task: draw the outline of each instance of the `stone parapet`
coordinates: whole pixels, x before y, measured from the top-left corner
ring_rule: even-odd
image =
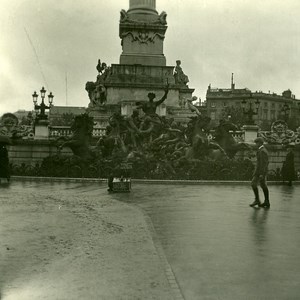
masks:
[[[34,166],[38,163],[39,165],[43,160],[43,159],[51,155],[55,155],[58,149],[56,145],[53,144],[53,141],[45,140],[21,140],[13,142],[15,144],[7,146],[8,150],[10,163],[14,165],[22,165],[22,164]],[[61,152],[62,155],[72,155],[72,151],[67,148],[63,148]]]
[[[153,65],[149,66],[138,64],[133,65],[129,64],[122,64],[120,65],[116,64],[112,64],[109,76],[106,81],[104,85],[108,86],[113,83],[120,83],[132,84],[136,87],[136,84],[143,84],[147,83],[148,85],[155,84],[155,85],[160,84],[164,86],[168,83],[171,85],[176,83],[173,74],[174,66],[157,66]]]
[[[284,162],[286,158],[287,150],[285,146],[279,145],[275,145],[265,144],[266,149],[268,150],[269,158],[269,172],[275,174],[276,170],[281,170],[283,163]],[[299,150],[296,149],[294,152],[295,169],[300,171],[300,154]],[[238,158],[244,158],[248,156],[247,151],[245,152],[238,152],[235,157]],[[256,158],[254,154],[251,158],[251,159],[254,164],[256,163]],[[253,154],[255,153],[254,151]]]

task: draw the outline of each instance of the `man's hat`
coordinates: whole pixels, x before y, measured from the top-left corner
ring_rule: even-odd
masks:
[[[263,144],[264,142],[264,141],[262,137],[257,137],[254,141],[255,143],[259,143]]]

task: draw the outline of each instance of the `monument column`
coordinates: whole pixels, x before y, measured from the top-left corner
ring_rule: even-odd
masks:
[[[163,51],[163,43],[167,26],[166,17],[166,13],[162,12],[160,16],[156,10],[156,0],[129,0],[129,7],[128,11],[122,10],[121,15],[119,29],[119,35],[122,41],[121,43],[123,52],[120,57],[120,64],[125,65],[134,65],[138,64],[142,65],[161,66],[166,66],[166,60]]]
[[[141,13],[158,14],[156,10],[156,0],[130,0],[129,4],[129,8],[128,12],[129,14],[136,13]]]

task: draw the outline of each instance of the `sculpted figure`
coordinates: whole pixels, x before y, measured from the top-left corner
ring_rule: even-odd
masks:
[[[128,17],[128,14],[123,8],[120,12],[120,22],[122,23],[126,21],[127,21]]]
[[[0,121],[0,135],[4,135],[10,137],[15,137],[17,131],[18,123],[18,119],[14,114],[10,113],[5,113],[2,117]]]
[[[164,10],[159,16],[159,20],[161,24],[166,25],[167,24],[166,17],[167,19],[167,14]]]
[[[157,101],[154,101],[154,100],[156,96],[154,93],[148,93],[148,95],[149,101],[145,103],[139,103],[137,104],[137,108],[141,108],[146,115],[151,116],[157,116],[156,112],[156,108],[161,104],[167,99],[168,92],[169,90],[169,86],[167,85],[165,89],[165,93],[161,99]]]
[[[96,84],[93,82],[90,81],[86,83],[85,88],[85,89],[88,93],[89,98],[92,103],[94,100],[94,91],[96,88]]]
[[[85,113],[75,117],[71,127],[72,133],[73,131],[72,137],[69,138],[64,142],[58,146],[60,151],[63,147],[70,147],[74,155],[81,157],[83,159],[90,159],[94,156],[90,142],[91,142],[92,135],[94,122],[92,117]],[[59,139],[56,141],[59,142]]]
[[[102,64],[100,59],[98,59],[98,63],[96,67],[97,70],[99,74],[101,74],[106,70],[107,66],[105,62],[102,62]]]
[[[105,89],[104,85],[101,84],[96,87],[96,95],[95,99],[96,103],[94,104],[99,104],[100,106],[105,104],[106,100],[107,93],[106,92],[106,87]]]
[[[174,71],[175,83],[178,84],[182,84],[186,85],[189,81],[188,76],[183,73],[181,66],[181,61],[179,60],[176,61],[176,66]]]
[[[238,127],[229,120],[227,120],[221,119],[218,126],[216,127],[214,135],[214,141],[217,143],[224,149],[226,153],[229,158],[234,158],[235,155],[238,151],[243,150],[250,150],[249,146],[245,143],[240,143],[236,142],[232,135],[230,131],[236,131]]]
[[[199,117],[201,114],[201,113],[196,106],[193,105],[193,101],[197,100],[197,98],[198,97],[194,96],[190,99],[186,99],[186,104],[189,109],[193,112],[195,112]]]
[[[97,84],[93,82],[87,82],[85,88],[88,93],[88,94],[90,101],[89,107],[101,106],[105,104],[106,102],[106,97],[107,95],[105,86],[102,84]]]

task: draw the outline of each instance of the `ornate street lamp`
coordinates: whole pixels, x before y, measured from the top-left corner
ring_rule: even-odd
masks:
[[[244,115],[247,115],[248,119],[247,121],[247,125],[254,125],[254,123],[253,116],[258,114],[258,110],[260,105],[260,102],[257,98],[255,102],[254,101],[255,109],[253,107],[252,97],[252,94],[251,92],[248,103],[245,99],[242,102],[242,107]],[[247,110],[247,104],[249,104],[249,108]]]
[[[290,108],[288,104],[286,103],[285,103],[282,108],[281,110],[284,114],[284,118],[285,122],[287,122],[289,117]]]
[[[44,87],[40,90],[42,102],[38,105],[37,103],[38,95],[35,90],[32,96],[33,98],[34,108],[36,112],[37,116],[37,120],[45,120],[47,119],[47,115],[45,113],[46,109],[50,109],[53,103],[53,99],[54,97],[51,91],[48,97],[49,106],[47,106],[44,102],[46,91]]]

